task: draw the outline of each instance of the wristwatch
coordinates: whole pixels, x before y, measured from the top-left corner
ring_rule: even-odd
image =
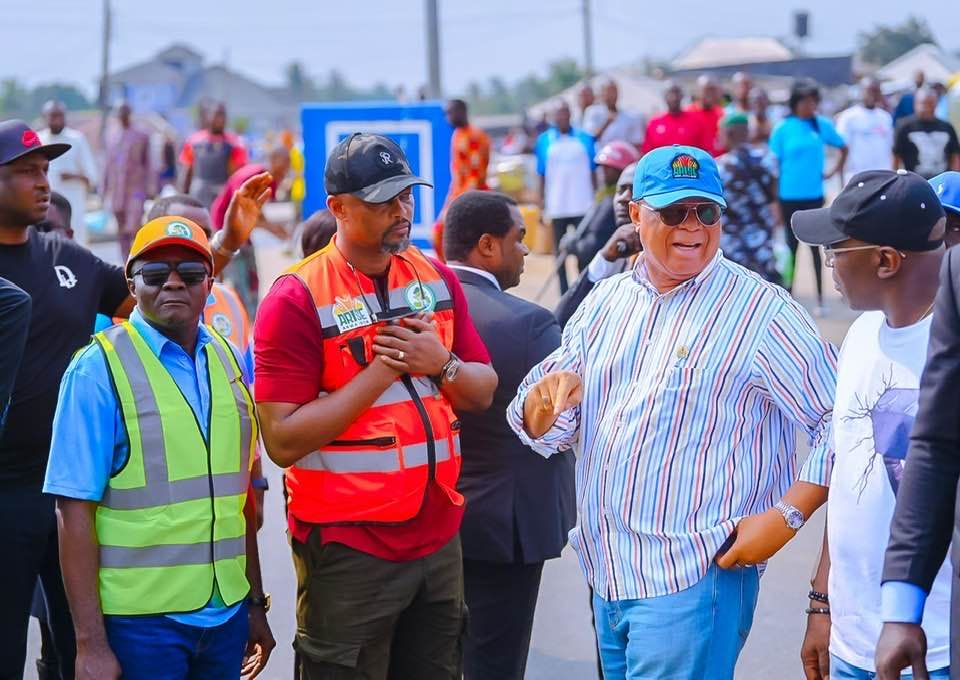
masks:
[[[261,597],[251,595],[247,597],[246,601],[249,606],[262,607],[265,613],[269,612],[271,605],[271,595],[265,592]]]
[[[225,232],[222,228],[213,235],[209,242],[211,249],[219,255],[233,259],[239,252],[239,249],[231,251],[223,247],[223,241],[225,237]]]
[[[793,506],[786,503],[781,500],[776,503],[774,507],[783,515],[787,527],[795,531],[803,527],[806,521],[802,512]]]
[[[441,369],[438,375],[430,377],[431,379],[438,387],[441,386],[444,380],[451,383],[455,381],[460,369],[462,361],[452,352],[450,352],[448,360]]]

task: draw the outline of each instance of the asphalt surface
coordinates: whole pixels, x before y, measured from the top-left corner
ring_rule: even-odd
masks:
[[[802,680],[803,676],[798,659],[805,623],[806,596],[810,574],[821,543],[823,510],[815,515],[793,541],[771,561],[761,581],[760,596],[752,631],[738,663],[736,680]],[[587,680],[597,677],[596,661],[587,590],[574,553],[568,548],[560,559],[548,562],[544,571],[526,676],[527,680]],[[271,485],[265,504],[265,524],[259,535],[265,587],[272,594],[273,608],[268,616],[278,645],[262,677],[267,680],[288,680],[293,677],[293,654],[291,643],[295,630],[295,582],[285,530],[280,490],[280,470],[265,458],[263,467]],[[826,272],[828,315],[817,321],[826,336],[839,344],[854,316],[837,297]],[[291,258],[270,236],[258,240],[258,260],[265,289]],[[512,292],[531,298],[543,287],[552,258],[531,255],[520,287]],[[813,285],[808,252],[800,253],[797,297],[812,310]],[[39,634],[32,624],[25,678],[37,678],[33,660],[38,656]],[[559,293],[554,285],[539,302],[549,307],[555,303]],[[102,246],[100,256],[116,260],[109,246]],[[806,456],[806,444],[801,444],[801,455]]]

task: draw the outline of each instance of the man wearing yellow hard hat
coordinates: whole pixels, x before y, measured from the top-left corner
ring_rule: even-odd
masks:
[[[57,497],[63,575],[77,636],[77,678],[155,678],[162,667],[164,678],[239,677],[242,670],[260,672],[275,644],[265,617],[270,598],[263,593],[256,539],[255,509],[250,490],[250,470],[258,432],[253,400],[247,388],[237,348],[200,320],[212,285],[213,253],[203,229],[184,217],[160,217],[149,222],[136,234],[125,269],[128,286],[137,304],[128,321],[102,331],[74,357],[62,380],[44,491]]]

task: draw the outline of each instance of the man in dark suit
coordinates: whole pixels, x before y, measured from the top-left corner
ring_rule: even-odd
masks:
[[[883,572],[883,595],[885,604],[894,590],[913,592],[915,605],[909,614],[886,618],[874,657],[880,680],[900,679],[900,670],[912,665],[915,679],[920,680],[928,677],[925,665],[926,639],[920,624],[925,598],[944,559],[952,538],[954,581],[952,591],[951,631],[951,670],[960,669],[960,590],[956,581],[960,560],[960,516],[956,509],[957,484],[960,479],[960,419],[956,410],[960,401],[960,248],[951,248],[944,258],[939,291],[935,302],[926,365],[921,380],[918,412],[912,432],[908,460],[900,485]]]
[[[464,647],[464,675],[467,680],[522,680],[524,673],[544,560],[559,556],[575,521],[574,456],[571,451],[544,459],[522,444],[506,423],[505,410],[528,371],[560,345],[560,328],[551,312],[503,291],[518,284],[528,250],[523,242],[524,222],[514,200],[499,193],[470,191],[457,198],[447,210],[443,243],[446,261],[462,281],[473,321],[489,351],[499,379],[492,406],[483,413],[461,415],[462,470],[458,489],[468,499],[461,532],[464,556],[465,594],[470,620]]]

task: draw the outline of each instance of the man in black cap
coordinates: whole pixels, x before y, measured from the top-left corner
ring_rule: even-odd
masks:
[[[461,677],[460,638],[464,623],[462,552],[458,535],[463,512],[463,498],[456,489],[460,463],[458,411],[482,411],[490,406],[498,379],[471,319],[457,275],[409,245],[415,186],[429,183],[414,175],[400,147],[387,137],[355,133],[332,149],[324,174],[328,208],[338,222],[333,241],[280,276],[262,303],[254,326],[258,409],[268,455],[284,469],[293,557],[298,582],[297,647],[303,679],[450,680]]]
[[[829,208],[796,212],[791,221],[797,240],[823,248],[825,264],[831,268],[835,285],[851,309],[863,312],[848,331],[838,359],[836,396],[832,417],[835,457],[832,471],[824,545],[813,580],[802,657],[807,678],[868,678],[875,674],[874,649],[884,620],[913,614],[922,604],[910,583],[880,583],[884,552],[905,465],[910,470],[914,460],[908,454],[908,437],[916,414],[920,380],[931,330],[933,303],[938,287],[937,273],[944,251],[945,216],[935,191],[920,175],[906,171],[874,170],[856,174]],[[929,644],[926,660],[933,678],[949,678],[949,625],[950,569],[941,555],[938,573],[927,601],[923,624]]]
[[[38,134],[20,120],[0,121],[0,275],[27,292],[33,301],[26,348],[18,371],[4,431],[0,436],[0,526],[5,526],[10,549],[0,564],[0,678],[19,677],[23,670],[30,608],[35,583],[39,575],[48,603],[50,623],[63,677],[74,677],[74,637],[59,567],[54,498],[41,493],[60,381],[73,354],[88,342],[98,313],[126,317],[133,306],[123,268],[106,263],[81,246],[54,233],[41,233],[32,226],[45,219],[50,205],[49,161],[68,151],[68,144],[42,144]],[[253,179],[232,207],[228,228],[215,246],[217,268],[229,260],[230,254],[246,240],[268,195],[269,174]]]

